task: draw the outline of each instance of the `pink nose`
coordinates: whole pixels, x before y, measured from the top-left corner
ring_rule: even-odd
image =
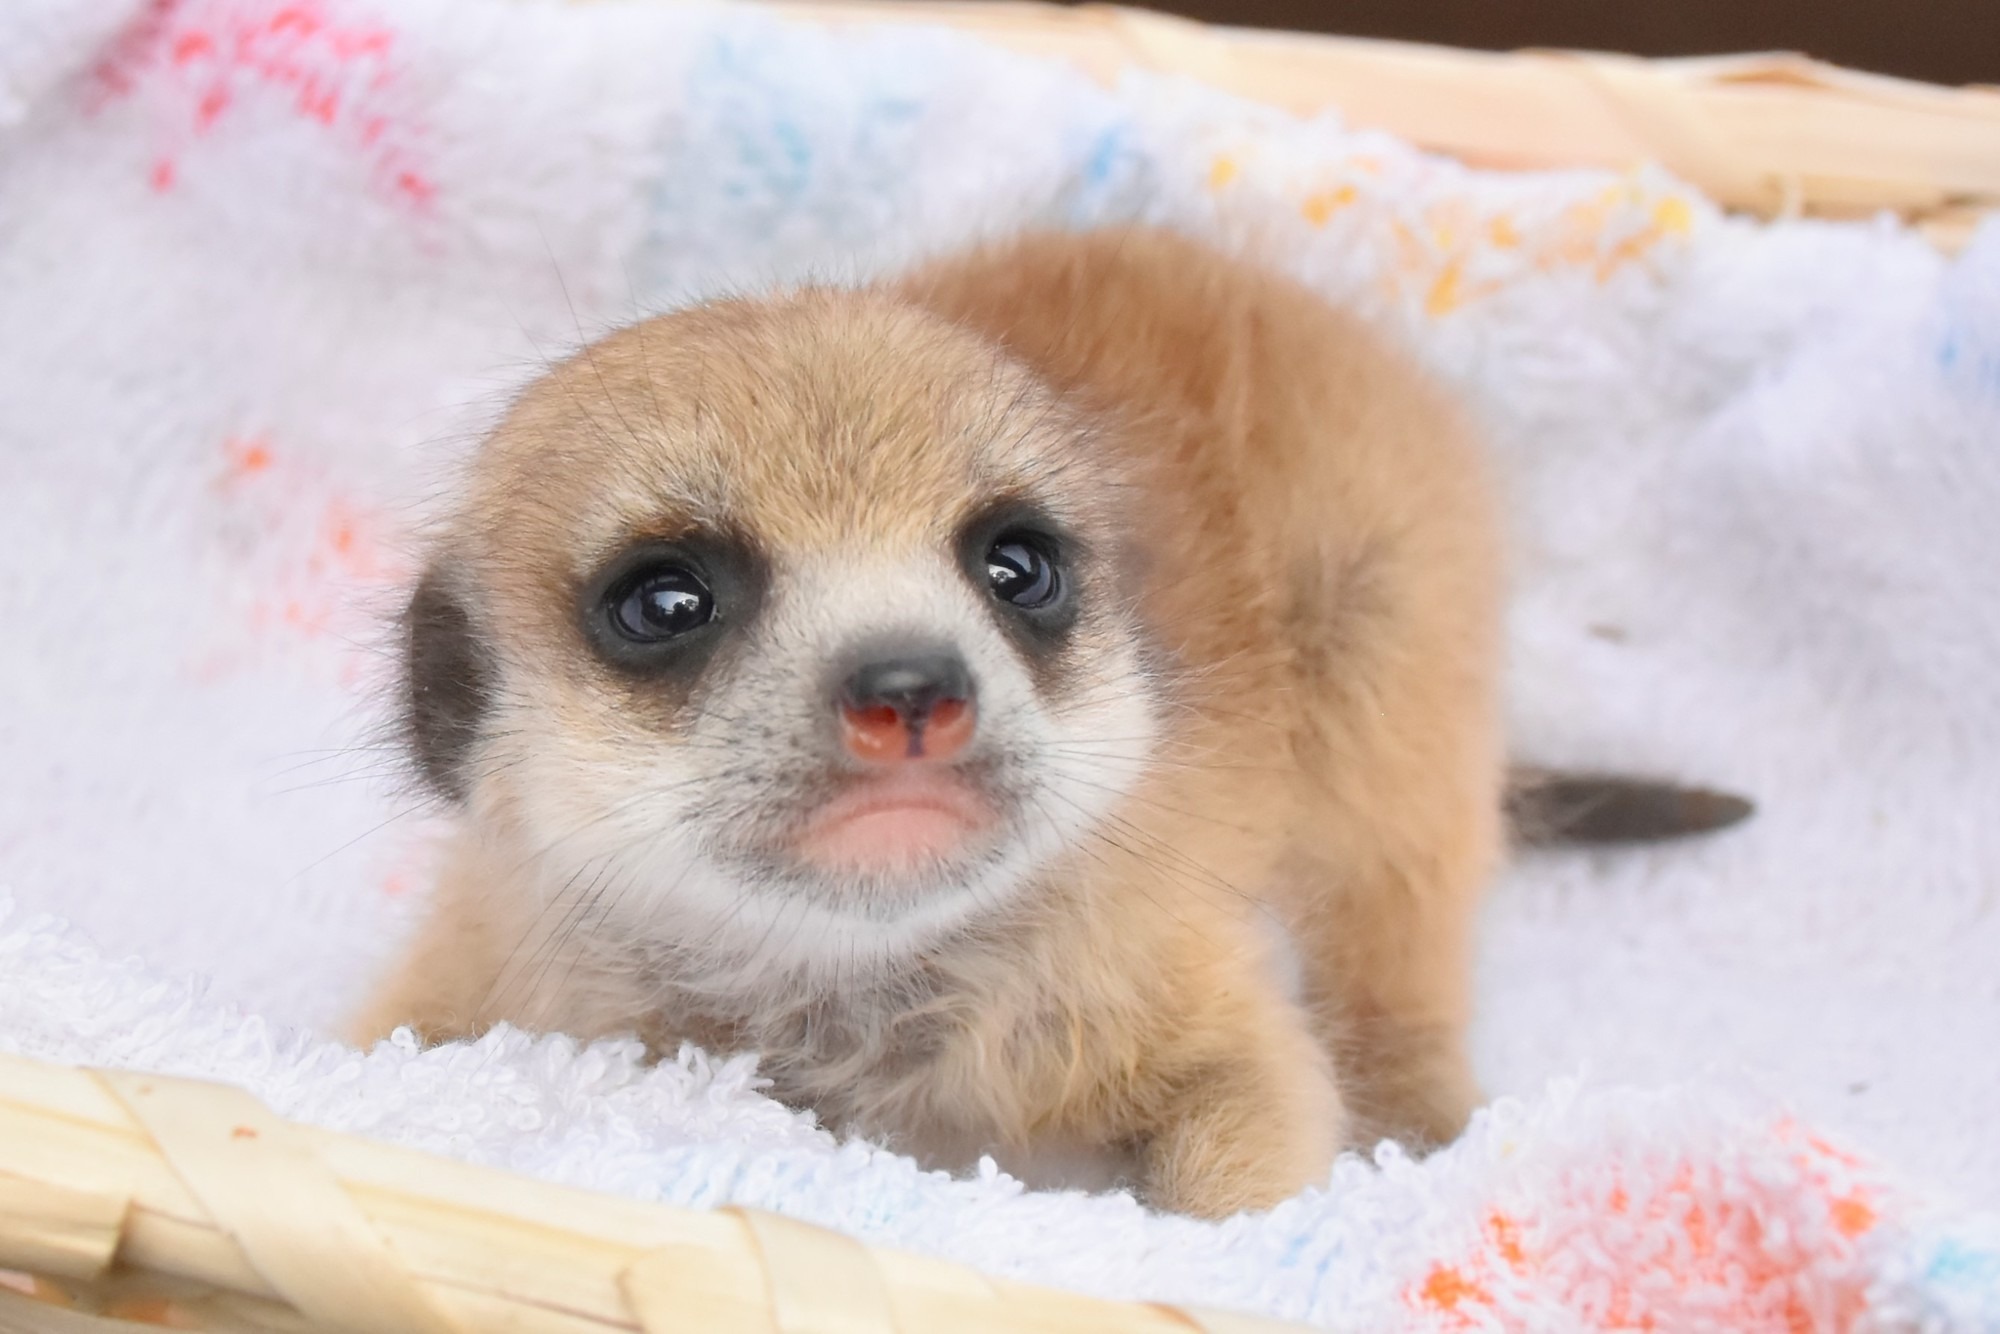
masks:
[[[956,653],[940,652],[900,656],[872,661],[857,669],[842,686],[838,703],[843,744],[851,756],[868,764],[881,765],[920,761],[947,761],[967,749],[977,728],[969,673]]]
[[[974,709],[968,700],[939,700],[926,713],[910,717],[887,705],[859,709],[841,706],[842,739],[852,757],[870,764],[898,764],[911,761],[948,761],[966,748],[975,733]]]

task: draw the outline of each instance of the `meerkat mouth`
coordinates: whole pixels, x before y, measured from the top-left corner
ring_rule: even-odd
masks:
[[[798,854],[815,869],[832,872],[901,873],[933,867],[965,852],[996,824],[996,814],[990,803],[960,777],[942,773],[876,775],[857,781],[827,800],[810,816],[796,843]]]

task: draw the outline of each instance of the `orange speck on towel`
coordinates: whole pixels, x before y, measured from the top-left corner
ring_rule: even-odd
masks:
[[[1879,1219],[1876,1211],[1856,1195],[1835,1200],[1831,1207],[1831,1216],[1836,1227],[1845,1237],[1856,1237],[1871,1229]]]
[[[1486,1233],[1495,1250],[1510,1267],[1519,1270],[1526,1265],[1526,1254],[1521,1245],[1519,1224],[1506,1214],[1496,1211],[1488,1217]]]
[[[1432,1268],[1419,1291],[1424,1301],[1441,1310],[1456,1312],[1462,1303],[1469,1301],[1484,1305],[1491,1303],[1491,1294],[1484,1288],[1468,1279],[1456,1269],[1447,1265],[1437,1265]]]
[[[1330,191],[1319,191],[1309,196],[1302,202],[1301,211],[1305,218],[1315,226],[1324,226],[1334,213],[1354,202],[1358,193],[1353,185],[1349,184]]]
[[[1460,263],[1455,259],[1446,263],[1433,282],[1426,296],[1425,313],[1434,317],[1444,315],[1455,309],[1463,303],[1464,298],[1460,282]]]
[[[267,440],[259,436],[245,439],[232,438],[223,442],[227,471],[230,478],[245,478],[266,471],[273,463],[273,455]]]
[[[1653,212],[1653,221],[1662,231],[1674,235],[1687,235],[1692,228],[1693,212],[1687,201],[1679,196],[1668,196],[1655,205]]]

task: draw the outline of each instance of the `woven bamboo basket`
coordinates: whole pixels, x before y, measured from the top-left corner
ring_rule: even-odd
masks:
[[[1068,61],[1106,83],[1132,68],[1187,76],[1230,93],[1304,115],[1334,108],[1355,125],[1388,131],[1417,145],[1484,167],[1510,169],[1661,164],[1725,207],[1765,217],[1851,218],[1885,212],[1898,214],[1948,248],[1961,244],[1982,217],[2000,208],[2000,87],[1950,88],[1862,73],[1784,53],[1660,60],[1567,50],[1494,54],[1388,41],[1214,27],[1137,9],[977,0],[787,0],[776,7],[802,17],[833,23],[920,22],[955,27],[1019,51]]]
[[[74,1069],[0,1056],[0,1331],[119,1331],[147,1325],[209,1330],[428,1334],[503,1329],[531,1334],[692,1331],[720,1334],[1199,1334],[1248,1334],[1290,1327],[1245,1316],[1097,1300],[1008,1282],[751,1210],[693,1212],[604,1197],[285,1122],[237,1089],[152,1075]],[[1178,73],[1300,113],[1338,106],[1349,119],[1484,166],[1518,168],[1660,162],[1726,206],[1763,216],[1847,217],[1893,211],[1950,247],[2000,205],[2000,89],[1949,89],[1864,75],[1784,55],[1655,62],[1583,53],[1480,54],[1383,42],[1224,30],[1124,9],[856,0],[793,0],[779,8],[802,19],[847,24],[890,20],[944,23],[1026,52],[1071,62],[1107,82],[1131,67]]]

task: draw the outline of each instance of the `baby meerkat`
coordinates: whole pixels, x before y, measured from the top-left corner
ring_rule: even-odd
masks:
[[[1504,769],[1497,707],[1501,548],[1482,454],[1454,403],[1377,335],[1288,280],[1164,233],[1030,236],[933,264],[890,284],[701,305],[614,333],[530,386],[482,449],[407,614],[407,733],[424,776],[460,810],[431,917],[357,1031],[371,1039],[407,1024],[429,1041],[471,1035],[495,1024],[757,1053],[778,1098],[944,1167],[989,1153],[1033,1182],[1124,1174],[1155,1206],[1213,1216],[1270,1205],[1325,1177],[1339,1149],[1385,1135],[1427,1145],[1454,1137],[1480,1097],[1464,1049],[1473,909],[1502,845]]]

